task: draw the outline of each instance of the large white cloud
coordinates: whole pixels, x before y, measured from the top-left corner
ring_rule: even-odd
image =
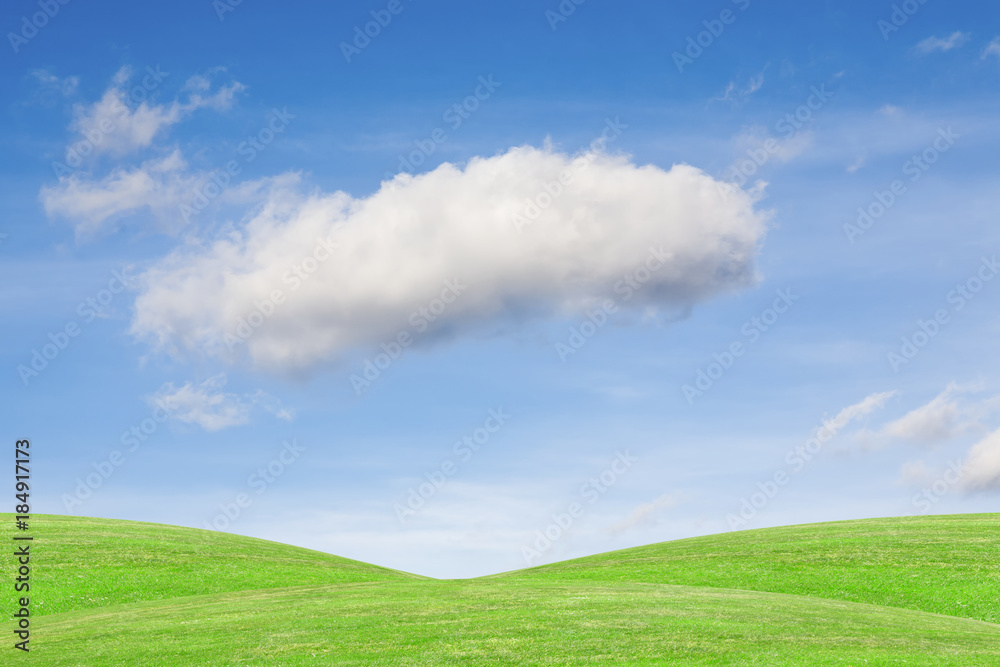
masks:
[[[205,353],[232,361],[246,353],[254,365],[273,370],[296,369],[339,358],[353,348],[387,342],[406,331],[419,338],[485,330],[504,322],[572,313],[610,297],[622,300],[614,285],[647,263],[653,254],[667,258],[626,305],[683,307],[755,281],[754,260],[767,223],[749,193],[720,183],[694,167],[678,164],[668,171],[652,166],[637,166],[625,158],[592,151],[575,157],[545,149],[519,147],[494,157],[472,159],[464,169],[448,164],[420,176],[400,175],[369,197],[360,200],[341,192],[303,197],[281,190],[272,192],[267,203],[239,229],[195,247],[181,248],[145,274],[131,330],[169,350]],[[413,314],[439,299],[451,280],[460,295],[432,320],[421,318],[415,328]],[[246,317],[255,325],[251,336],[239,334],[240,321]]]

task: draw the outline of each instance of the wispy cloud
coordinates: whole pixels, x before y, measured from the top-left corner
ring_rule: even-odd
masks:
[[[197,176],[188,173],[186,163],[179,151],[175,151],[165,157],[149,160],[136,167],[115,169],[104,178],[95,179],[86,174],[76,173],[60,178],[58,184],[41,188],[40,199],[49,217],[59,216],[74,221],[78,237],[88,237],[123,215],[147,209],[169,229],[179,224],[178,206],[189,198],[198,180]]]
[[[823,422],[825,428],[835,435],[841,431],[851,422],[867,415],[882,407],[887,400],[897,395],[896,390],[871,394],[861,401],[843,409],[832,419]]]
[[[737,104],[743,102],[763,87],[765,68],[758,75],[750,77],[748,81],[744,84],[738,84],[735,80],[730,82],[722,95],[712,98],[713,101],[727,102]]]
[[[845,170],[848,173],[855,173],[859,170],[865,165],[867,161],[867,157],[865,155],[861,155],[851,164],[846,167]]]
[[[171,383],[167,383],[157,392],[146,399],[151,406],[164,405],[170,407],[171,417],[183,423],[195,424],[208,431],[217,431],[222,429],[247,423],[253,410],[260,407],[282,419],[289,420],[293,417],[291,412],[282,408],[279,401],[259,390],[255,394],[241,395],[222,391],[227,381],[227,376],[223,373],[212,377],[199,384],[189,382],[180,387],[176,387]]]
[[[197,75],[188,80],[184,87],[187,97],[185,101],[178,99],[166,104],[153,104],[148,99],[169,74],[152,67],[135,76],[138,85],[133,85],[133,70],[126,66],[119,70],[113,78],[110,86],[98,101],[88,105],[78,104],[74,107],[74,118],[70,127],[77,132],[81,140],[90,140],[94,154],[106,152],[115,156],[121,156],[151,145],[157,136],[192,112],[200,108],[210,108],[217,111],[229,109],[237,94],[245,88],[240,82],[233,82],[212,92],[209,76]],[[67,150],[69,160],[72,144]],[[222,71],[217,68],[212,73]]]
[[[970,38],[970,34],[959,31],[955,31],[949,35],[942,37],[931,36],[919,42],[914,49],[921,54],[928,54],[936,51],[945,52],[958,48],[968,42]]]
[[[987,57],[994,56],[1000,58],[1000,37],[995,37],[987,46],[980,57],[985,60]]]
[[[39,88],[39,92],[43,94],[56,94],[63,97],[68,97],[74,94],[77,90],[79,83],[79,77],[75,76],[63,77],[59,77],[45,69],[33,69],[29,73],[36,81]]]
[[[684,500],[683,493],[669,493],[660,496],[651,502],[640,505],[633,510],[624,520],[610,527],[610,533],[620,533],[637,526],[654,524],[659,520],[657,515],[680,504]]]
[[[943,392],[927,403],[873,431],[861,431],[854,438],[868,449],[879,449],[898,442],[920,445],[927,447],[943,444],[958,437],[985,431],[984,422],[1000,411],[1000,396],[976,401],[969,401],[966,396],[982,391],[983,386],[979,384],[965,386],[951,383]]]

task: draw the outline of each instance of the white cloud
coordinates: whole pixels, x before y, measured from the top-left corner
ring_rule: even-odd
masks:
[[[900,107],[889,104],[884,105],[878,110],[880,114],[889,117],[898,117],[902,113],[902,109]]]
[[[956,31],[945,37],[928,37],[917,44],[915,48],[918,52],[925,54],[937,51],[946,52],[959,47],[968,42],[970,37],[969,33],[964,33],[960,31]]]
[[[994,56],[1000,58],[1000,37],[996,37],[989,43],[982,53],[981,58],[985,60],[987,57]]]
[[[745,86],[738,85],[736,81],[731,81],[721,96],[712,98],[712,101],[730,102],[735,104],[744,101],[756,92],[763,86],[764,80],[764,71],[761,71],[758,75],[749,79]]]
[[[904,463],[902,467],[900,476],[899,483],[906,486],[921,486],[926,485],[934,479],[933,473],[922,459],[917,461]]]
[[[733,146],[737,156],[736,160],[730,170],[735,168],[755,154],[765,156],[764,162],[772,160],[778,163],[787,163],[800,156],[813,146],[814,139],[813,132],[806,130],[800,130],[791,136],[780,139],[772,136],[765,128],[758,126],[746,127],[742,132],[734,137]]]
[[[910,442],[924,444],[933,444],[947,441],[979,425],[976,408],[960,407],[958,397],[967,390],[952,382],[943,392],[928,403],[908,413],[901,418],[886,425],[881,432],[885,436]]]
[[[107,223],[127,214],[133,214],[147,207],[167,228],[180,226],[178,206],[189,201],[199,177],[187,173],[187,165],[178,150],[164,157],[150,160],[132,168],[117,168],[102,179],[96,181],[87,174],[77,173],[61,177],[56,185],[42,187],[40,198],[49,217],[59,216],[75,221],[78,237],[91,235]]]
[[[111,85],[97,102],[89,105],[76,104],[71,128],[79,133],[79,140],[67,147],[67,163],[71,165],[82,157],[77,147],[78,141],[86,141],[94,154],[106,152],[118,157],[151,145],[158,134],[175,124],[194,110],[205,107],[220,111],[230,107],[236,94],[245,88],[239,81],[221,87],[214,93],[210,92],[210,80],[200,75],[190,78],[185,86],[188,96],[187,102],[176,100],[168,104],[154,105],[147,99],[169,73],[150,68],[139,80],[143,83],[129,87],[133,75],[130,68],[124,66],[114,77]]]
[[[639,525],[650,524],[657,522],[657,515],[666,510],[675,507],[683,501],[683,496],[679,493],[669,493],[660,496],[651,502],[643,504],[637,507],[622,521],[609,528],[612,533],[620,533]]]
[[[971,448],[964,463],[962,474],[962,484],[964,489],[971,492],[980,491],[1000,491],[1000,430],[996,430],[987,436]]]
[[[857,437],[870,448],[882,447],[897,441],[927,446],[940,444],[958,437],[984,430],[983,422],[1000,409],[1000,396],[977,401],[967,401],[963,396],[981,391],[981,384],[963,386],[952,382],[944,391],[929,402],[888,423],[875,431],[863,431]]]
[[[850,165],[845,168],[847,173],[855,173],[859,170],[865,165],[867,161],[867,157],[865,155],[861,155]]]
[[[166,406],[170,411],[171,417],[185,423],[198,425],[207,431],[216,431],[229,427],[247,423],[254,408],[259,406],[278,417],[284,419],[292,419],[292,413],[280,407],[280,402],[261,391],[254,394],[242,396],[222,391],[228,379],[224,373],[212,377],[197,385],[189,382],[177,389],[171,382],[166,384],[152,396],[147,397],[147,402],[152,406]]]
[[[860,402],[842,409],[833,419],[824,421],[824,427],[835,435],[845,428],[851,422],[867,415],[876,410],[881,408],[888,399],[896,395],[896,391],[871,394]]]
[[[34,69],[30,71],[30,75],[34,77],[38,83],[40,95],[56,95],[64,97],[68,97],[72,95],[76,92],[79,82],[79,78],[75,76],[61,78],[44,69]]]
[[[626,158],[591,152],[574,158],[545,148],[519,147],[494,157],[473,159],[463,170],[448,163],[420,176],[399,175],[367,199],[356,199],[343,192],[302,198],[283,191],[272,192],[266,205],[240,229],[195,249],[180,249],[146,274],[131,331],[171,350],[203,351],[232,361],[227,338],[271,291],[279,288],[287,298],[244,343],[253,364],[275,370],[311,367],[318,362],[337,359],[353,348],[394,340],[401,331],[415,333],[411,315],[441,296],[446,281],[459,281],[466,289],[427,327],[426,337],[490,330],[507,321],[572,314],[607,298],[624,298],[613,289],[623,276],[646,264],[652,247],[669,258],[626,306],[682,308],[755,281],[754,260],[765,232],[765,216],[755,210],[753,196],[718,182],[692,166],[678,165],[667,171],[651,166],[637,167]],[[336,238],[338,255],[329,261],[312,262],[328,253],[316,239]],[[514,217],[527,221],[526,208],[532,200],[540,205],[534,222],[518,230]],[[293,269],[311,261],[315,272],[302,280]],[[574,174],[558,195],[550,196],[562,173]]]

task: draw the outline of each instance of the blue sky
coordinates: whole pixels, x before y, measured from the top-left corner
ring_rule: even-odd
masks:
[[[471,576],[656,541],[735,529],[862,517],[992,511],[1000,485],[997,281],[1000,10],[990,3],[734,2],[699,3],[353,2],[325,4],[57,2],[9,2],[4,11],[1,257],[5,329],[1,383],[11,438],[31,437],[36,455],[34,510],[215,528],[297,544],[431,576]]]

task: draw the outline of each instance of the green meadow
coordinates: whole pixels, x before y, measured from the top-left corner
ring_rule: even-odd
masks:
[[[34,516],[31,655],[14,650],[9,639],[1,664],[101,666],[440,665],[1000,665],[1000,514],[865,520],[754,530],[656,544],[476,579],[435,580],[290,546],[220,533],[146,523],[42,515]]]

